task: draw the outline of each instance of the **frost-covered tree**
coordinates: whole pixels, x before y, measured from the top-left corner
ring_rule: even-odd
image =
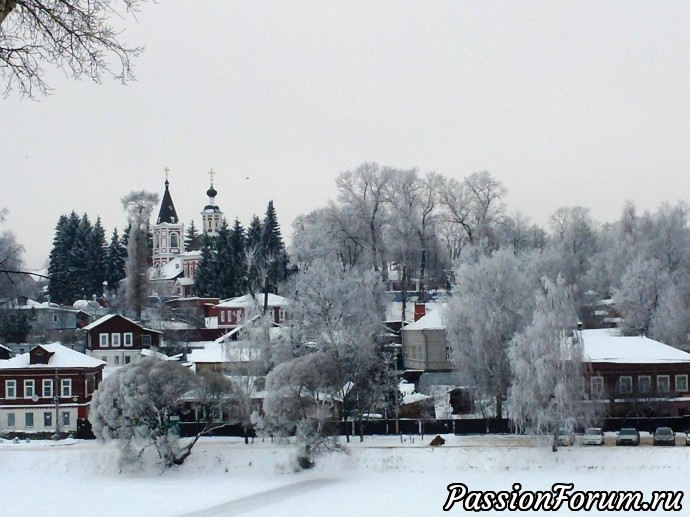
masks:
[[[457,284],[447,305],[445,319],[448,339],[453,351],[451,359],[463,381],[471,384],[476,389],[477,403],[487,417],[491,413],[499,418],[503,418],[503,403],[510,385],[511,373],[507,352],[510,342],[531,320],[534,303],[533,292],[537,283],[534,270],[535,258],[532,254],[514,255],[510,250],[500,250],[490,256],[480,255],[478,262],[462,264],[455,273]]]
[[[261,423],[263,432],[278,435],[295,434],[300,449],[298,460],[301,467],[305,468],[313,466],[316,456],[324,451],[337,449],[337,430],[330,422],[337,409],[339,388],[333,380],[340,377],[340,368],[331,354],[316,352],[280,364],[269,373],[266,379],[266,395],[263,406],[264,416]]]
[[[621,279],[621,286],[614,291],[614,302],[623,319],[621,330],[625,335],[649,335],[655,313],[660,303],[661,294],[669,284],[669,276],[657,259],[648,259],[640,256],[631,263],[625,271]]]
[[[181,364],[147,358],[139,362],[127,365],[117,370],[104,380],[93,395],[90,416],[94,434],[100,441],[117,440],[121,450],[121,465],[139,465],[147,448],[154,447],[163,468],[181,465],[191,453],[193,447],[202,435],[223,424],[216,423],[218,415],[226,416],[238,404],[238,395],[233,384],[222,375],[210,372],[196,374]],[[176,417],[189,412],[195,413],[202,424],[196,435],[184,444],[180,442]]]
[[[43,65],[47,64],[61,68],[70,76],[77,78],[87,77],[98,83],[104,74],[109,74],[124,83],[132,79],[131,60],[143,50],[139,47],[129,47],[121,41],[120,31],[111,25],[110,20],[115,17],[122,17],[125,12],[136,11],[141,1],[137,0],[73,0],[69,1],[33,0],[1,0],[0,5],[0,73],[5,83],[5,94],[16,88],[23,95],[34,97],[37,91],[42,94],[49,94],[50,88],[44,79]]]
[[[334,260],[319,259],[295,275],[289,310],[294,342],[296,350],[315,350],[325,354],[332,359],[337,366],[337,376],[331,380],[338,397],[342,401],[340,418],[344,418],[349,407],[359,420],[381,402],[377,395],[386,389],[379,383],[387,377],[378,373],[386,368],[390,362],[384,353],[380,338],[384,330],[385,291],[379,274],[370,270],[363,272]]]
[[[589,424],[592,405],[585,400],[583,354],[581,341],[576,338],[577,318],[572,287],[567,286],[560,275],[555,282],[545,278],[543,282],[543,291],[537,296],[536,307],[531,325],[515,336],[507,350],[512,373],[512,380],[508,400],[511,419],[518,431],[539,434],[554,435],[554,440],[559,427],[573,428],[577,425],[585,426]]]
[[[22,287],[26,279],[18,272],[22,269],[24,247],[17,241],[13,233],[7,230],[2,230],[0,233],[0,292],[4,293],[4,297],[13,296],[25,293]],[[8,211],[4,208],[0,210],[0,223],[4,223]]]
[[[126,196],[122,198],[122,204],[127,213],[128,221],[131,227],[129,234],[127,249],[125,295],[129,309],[133,310],[137,319],[141,318],[142,311],[145,305],[145,298],[147,293],[149,252],[149,219],[154,208],[158,201],[158,194],[140,191],[138,192],[131,192]]]
[[[346,171],[338,175],[336,182],[338,193],[338,199],[342,207],[341,213],[348,220],[352,237],[358,241],[365,249],[369,256],[369,266],[376,271],[381,271],[386,274],[387,268],[383,266],[385,261],[382,245],[383,232],[388,220],[388,216],[386,208],[386,189],[391,177],[391,168],[381,168],[377,163],[364,163],[352,171]]]

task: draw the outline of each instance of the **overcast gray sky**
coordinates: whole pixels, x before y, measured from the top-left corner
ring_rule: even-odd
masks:
[[[47,74],[55,93],[36,102],[14,95],[0,101],[0,122],[4,130],[0,146],[0,204],[11,211],[5,224],[26,247],[26,266],[43,267],[51,247],[58,216],[73,211],[101,217],[108,233],[126,225],[120,199],[131,190],[163,191],[164,167],[169,166],[171,191],[180,218],[199,225],[211,168],[216,170],[217,202],[229,220],[238,216],[245,226],[253,213],[261,215],[272,198],[285,234],[294,218],[334,199],[336,174],[367,161],[403,168],[414,167],[461,179],[478,170],[488,170],[507,186],[509,211],[520,210],[540,225],[560,206],[586,206],[600,223],[617,219],[627,198],[643,210],[690,196],[690,2],[460,2],[292,2],[179,1],[145,4],[136,21],[129,20],[123,40],[147,47],[136,63],[137,82],[124,86],[107,79],[101,85],[71,80],[58,70]]]

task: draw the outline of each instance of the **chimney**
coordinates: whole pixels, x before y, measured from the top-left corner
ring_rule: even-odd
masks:
[[[416,302],[414,308],[414,319],[415,323],[417,321],[424,316],[425,316],[425,303],[420,302]]]

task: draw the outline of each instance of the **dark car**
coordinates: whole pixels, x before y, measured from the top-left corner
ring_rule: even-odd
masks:
[[[636,428],[622,428],[618,433],[616,439],[616,445],[634,445],[636,446],[640,444],[640,435]]]
[[[675,446],[675,434],[673,430],[669,427],[658,427],[653,435],[653,445],[662,445]]]

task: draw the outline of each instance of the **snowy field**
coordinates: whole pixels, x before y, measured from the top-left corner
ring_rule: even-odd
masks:
[[[308,472],[293,472],[294,451],[289,445],[258,440],[248,446],[239,438],[211,438],[200,441],[183,467],[163,473],[153,467],[140,474],[120,474],[116,466],[116,449],[90,441],[80,441],[13,443],[4,439],[0,445],[0,481],[3,487],[0,515],[7,516],[215,516],[236,515],[261,516],[346,516],[397,515],[414,516],[466,514],[459,502],[445,514],[442,509],[449,493],[448,484],[463,483],[471,490],[512,491],[514,483],[521,483],[521,490],[550,490],[553,483],[574,483],[574,490],[640,490],[648,502],[654,490],[684,490],[690,478],[690,447],[654,448],[647,434],[641,447],[615,447],[610,435],[604,447],[575,446],[552,453],[548,445],[533,437],[499,436],[475,436],[459,437],[448,435],[444,446],[432,448],[428,445],[433,436],[406,438],[401,445],[399,437],[368,437],[363,444],[354,441],[345,445],[346,452],[321,457],[316,467]],[[563,507],[558,511],[537,513],[563,515],[574,513]],[[690,515],[690,499],[684,503],[680,515]],[[592,510],[589,515],[614,513]]]

